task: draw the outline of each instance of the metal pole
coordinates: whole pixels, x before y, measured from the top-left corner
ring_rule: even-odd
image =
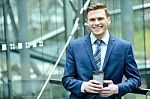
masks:
[[[5,0],[2,1],[3,5],[3,9],[4,21],[4,26],[5,40],[7,47],[6,53],[6,57],[7,63],[6,61],[7,66],[8,78],[8,89],[9,99],[13,99],[12,86],[12,80],[11,77],[12,79],[11,70],[10,59],[10,55],[9,42],[10,44],[9,39],[8,27],[7,20],[7,13],[8,13],[7,9],[8,5],[7,7],[7,1]]]
[[[28,40],[28,24],[27,9],[27,0],[16,0],[18,11],[18,28],[19,26],[18,31],[18,40],[19,42],[23,42],[23,49],[18,52],[20,52],[20,56],[21,70],[22,88],[22,99],[30,99],[32,98],[27,96],[32,96],[32,87],[30,83],[25,82],[23,82],[27,80],[31,80],[30,77],[30,67],[31,69],[30,64],[30,49],[26,49],[25,41],[26,43]]]
[[[132,4],[132,0],[122,0],[120,1],[121,3],[121,25],[122,35],[123,39],[127,40],[133,43],[134,43],[134,32],[133,17],[133,13]]]

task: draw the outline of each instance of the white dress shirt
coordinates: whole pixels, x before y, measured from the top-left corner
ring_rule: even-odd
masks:
[[[106,53],[108,43],[109,39],[109,35],[110,37],[108,30],[105,35],[103,35],[105,36],[100,39],[104,42],[100,44],[102,45],[100,46],[101,48],[101,65],[100,68],[101,66],[100,70],[102,70],[103,65]],[[93,56],[95,54],[97,47],[98,46],[94,43],[97,39],[93,34],[92,32],[90,35],[93,52]]]

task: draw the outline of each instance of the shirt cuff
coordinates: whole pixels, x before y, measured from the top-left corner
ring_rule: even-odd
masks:
[[[118,89],[118,85],[115,85],[116,89],[116,93],[117,95],[119,90]]]
[[[84,86],[84,81],[81,86],[81,92],[84,93],[85,93]]]

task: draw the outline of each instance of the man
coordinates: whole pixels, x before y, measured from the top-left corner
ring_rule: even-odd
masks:
[[[64,69],[64,75],[62,79],[63,86],[69,91],[71,92],[70,97],[69,99],[119,99],[124,95],[127,93],[131,92],[137,88],[141,85],[141,81],[136,63],[134,59],[132,48],[130,43],[124,40],[119,39],[113,36],[108,30],[108,26],[110,25],[111,21],[109,14],[105,5],[101,3],[96,3],[95,5],[91,5],[87,10],[87,22],[89,29],[91,32],[90,34],[86,36],[73,41],[69,44],[67,51],[65,68]],[[97,80],[93,79],[93,71],[97,71],[98,70],[103,71],[104,73],[104,82],[103,80],[104,85],[100,82]],[[100,55],[98,61],[96,60],[95,55],[97,51],[97,48],[100,48],[99,55]],[[122,82],[122,79],[124,75],[128,79],[124,82]],[[95,42],[98,40],[96,39],[100,40],[101,44],[97,47],[98,46]],[[99,64],[97,67],[97,63]]]

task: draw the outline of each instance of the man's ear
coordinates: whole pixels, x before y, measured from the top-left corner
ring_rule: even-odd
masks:
[[[108,25],[110,25],[111,21],[111,17],[108,17]]]
[[[88,19],[86,17],[84,25],[88,26]]]
[[[85,20],[86,24],[88,20],[86,17]]]

